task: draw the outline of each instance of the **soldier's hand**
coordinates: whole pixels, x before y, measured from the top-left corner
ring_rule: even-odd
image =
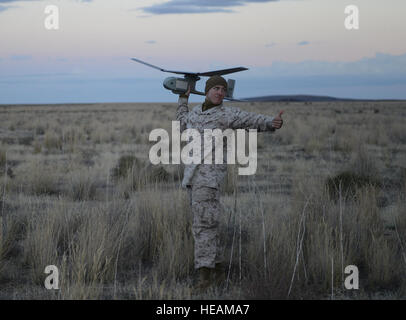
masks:
[[[283,110],[279,112],[278,116],[275,117],[272,121],[272,126],[276,129],[280,129],[282,127],[283,123],[282,115],[284,112]]]
[[[189,84],[188,86],[188,90],[183,94],[184,96],[189,97],[191,90],[191,88]]]

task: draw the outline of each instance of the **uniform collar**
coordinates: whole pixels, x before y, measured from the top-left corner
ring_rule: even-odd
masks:
[[[204,115],[208,115],[216,112],[221,108],[223,107],[223,103],[220,104],[220,105],[213,107],[205,111],[202,111],[203,104],[200,104],[196,106],[196,111],[200,114]]]

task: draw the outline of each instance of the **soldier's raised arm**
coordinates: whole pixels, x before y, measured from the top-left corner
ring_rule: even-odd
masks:
[[[188,104],[188,100],[190,93],[190,86],[188,90],[186,93],[179,95],[178,103],[178,107],[176,113],[176,120],[181,122],[180,123],[180,131],[183,132],[186,128],[186,118],[188,115],[189,111]]]

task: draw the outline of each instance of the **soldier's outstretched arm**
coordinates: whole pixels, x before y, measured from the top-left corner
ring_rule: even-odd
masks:
[[[244,111],[237,108],[230,108],[228,114],[228,124],[231,129],[256,129],[260,132],[269,131],[273,132],[276,128],[273,125],[273,120],[276,118],[271,116]]]

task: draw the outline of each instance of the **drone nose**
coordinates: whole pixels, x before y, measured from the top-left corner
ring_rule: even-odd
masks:
[[[176,78],[174,77],[169,77],[165,79],[163,83],[163,86],[167,89],[171,90],[175,90],[176,88]]]

